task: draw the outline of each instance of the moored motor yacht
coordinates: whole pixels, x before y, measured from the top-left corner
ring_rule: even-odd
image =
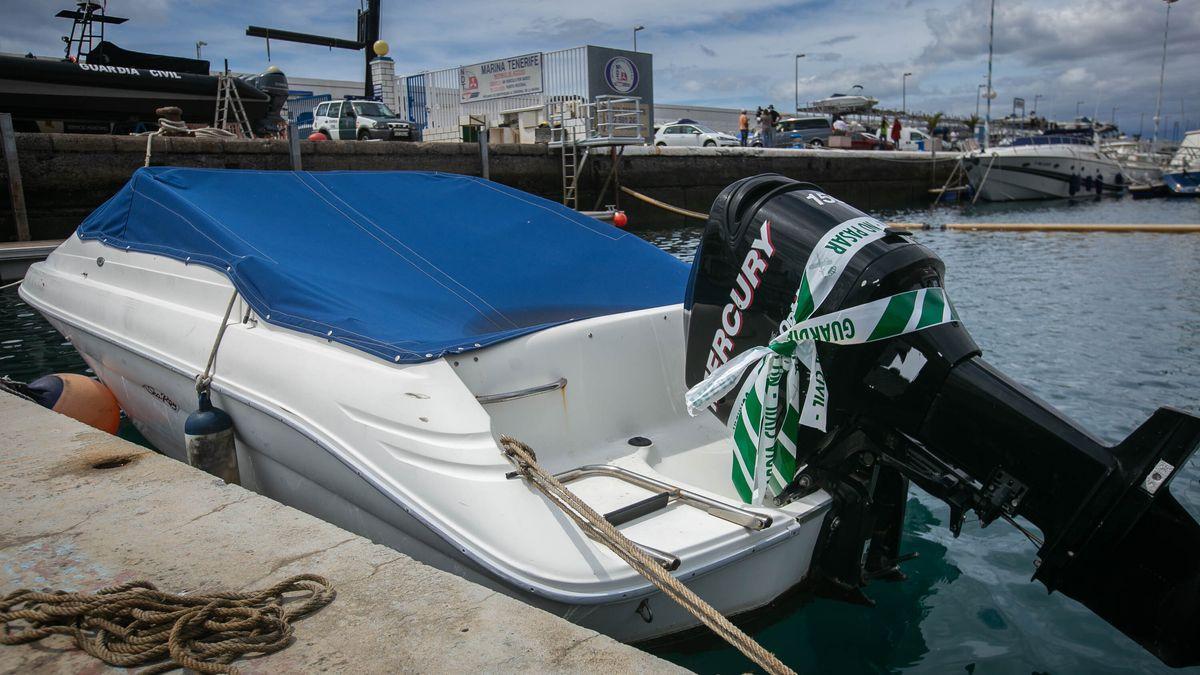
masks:
[[[1186,133],[1182,142],[1163,172],[1163,182],[1169,195],[1183,197],[1195,197],[1200,196],[1200,130],[1193,130]]]
[[[1123,194],[1129,182],[1118,163],[1101,153],[1092,140],[1070,136],[1032,136],[1015,139],[1012,144],[970,153],[964,160],[970,183],[982,199],[992,201],[1068,198]]]
[[[235,421],[241,485],[443,568],[483,583],[623,640],[641,640],[691,627],[695,620],[669,601],[646,601],[653,588],[613,554],[593,543],[521,481],[505,478],[512,468],[497,448],[497,434],[509,433],[530,444],[549,471],[574,471],[571,487],[600,512],[610,512],[671,490],[672,505],[623,526],[623,531],[723,612],[735,613],[764,605],[803,579],[830,499],[820,491],[782,507],[743,505],[730,485],[726,427],[714,418],[690,419],[684,409],[683,347],[686,265],[626,232],[553,204],[480,179],[452,175],[214,171],[146,168],[25,279],[21,295],[70,339],[153,446],[185,462],[183,424],[195,404],[195,377],[202,371],[235,285],[238,297],[218,353],[211,395]],[[408,195],[402,229],[393,224],[398,214],[400,193]]]
[[[770,174],[737,181],[718,196],[691,268],[635,237],[557,204],[475,177],[416,172],[274,172],[144,168],[23,281],[20,296],[70,339],[144,435],[163,453],[186,462],[184,425],[201,389],[233,418],[240,484],[413,556],[622,640],[639,642],[699,625],[511,470],[498,441],[503,433],[528,442],[545,468],[720,612],[731,616],[764,606],[806,579],[839,598],[870,604],[862,589],[870,579],[902,580],[900,541],[910,480],[951,506],[951,530],[957,534],[968,512],[1016,524],[1039,548],[1035,579],[1078,600],[1170,664],[1200,661],[1192,629],[1200,612],[1200,529],[1164,487],[1200,442],[1200,418],[1163,408],[1120,445],[1108,448],[985,363],[942,288],[943,263],[907,232],[891,228],[809,185]]]

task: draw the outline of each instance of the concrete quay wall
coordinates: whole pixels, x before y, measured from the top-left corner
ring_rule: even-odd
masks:
[[[720,190],[737,179],[761,173],[777,173],[818,184],[828,192],[867,211],[928,204],[928,188],[940,186],[952,168],[957,155],[941,152],[936,159],[925,153],[735,148],[660,148],[628,146],[620,157],[620,183],[668,203],[705,213]],[[86,215],[117,191],[144,162],[146,137],[55,134],[17,134],[18,156],[33,239],[54,239],[68,236]],[[478,145],[454,143],[300,142],[304,170],[420,170],[482,175]],[[286,141],[154,137],[150,164],[192,167],[285,170],[290,168]],[[543,145],[494,145],[489,147],[491,180],[555,200],[562,198],[559,151]],[[608,151],[600,148],[584,163],[579,181],[580,209],[592,209],[613,163]],[[628,212],[633,225],[673,226],[685,224],[685,219],[624,196],[614,199],[611,187],[599,206],[617,203]],[[16,239],[7,190],[0,187],[0,241]],[[0,186],[7,184],[4,167],[0,164]]]
[[[88,591],[135,580],[148,580],[167,592],[257,590],[302,572],[329,578],[338,593],[333,603],[295,624],[296,641],[282,652],[234,663],[244,673],[313,672],[443,673],[490,672],[667,673],[686,672],[672,664],[499,593],[415,561],[405,555],[168,458],[6,393],[0,393],[0,506],[6,514],[0,529],[0,597],[21,588]],[[0,673],[121,673],[75,648],[70,638],[55,636],[36,643],[0,647]]]

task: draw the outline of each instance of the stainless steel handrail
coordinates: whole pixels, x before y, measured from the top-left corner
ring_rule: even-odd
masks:
[[[729,505],[683,488],[619,467],[608,465],[586,465],[554,475],[563,484],[588,476],[603,475],[619,479],[648,490],[669,492],[674,499],[700,509],[713,516],[753,530],[761,530],[770,526],[772,522],[771,517],[740,507]]]
[[[489,404],[519,399],[566,388],[567,380],[560,377],[557,381],[546,384],[513,391],[495,394],[483,395],[478,395],[474,398],[481,404]]]

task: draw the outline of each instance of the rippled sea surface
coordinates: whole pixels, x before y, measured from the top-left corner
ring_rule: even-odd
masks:
[[[1122,439],[1160,405],[1170,405],[1200,413],[1200,235],[999,233],[922,231],[915,235],[946,261],[947,286],[966,325],[985,352],[986,359],[1110,443]],[[796,599],[748,628],[758,640],[799,672],[860,673],[900,672],[1057,673],[1162,672],[1159,661],[1075,602],[1029,581],[1035,548],[1003,521],[984,529],[969,521],[958,540],[947,531],[948,510],[938,501],[916,492],[909,503],[904,550],[921,556],[903,566],[910,579],[900,584],[875,583],[866,592],[878,604],[871,609],[820,599]],[[1200,203],[1126,200],[1075,204],[1036,203],[1028,205],[877,214],[893,221],[941,223],[974,219],[1037,222],[1200,222]],[[86,367],[68,344],[10,290],[0,292],[0,374],[26,380],[51,372],[85,372]],[[753,669],[739,654],[713,638],[652,649],[658,655],[702,673],[735,673]],[[639,230],[644,238],[690,262],[701,229]],[[1195,460],[1173,482],[1172,491],[1195,515],[1200,516],[1200,468]]]

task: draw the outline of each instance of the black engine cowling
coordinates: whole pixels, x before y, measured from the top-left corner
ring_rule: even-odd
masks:
[[[787,489],[772,497],[782,503],[820,487],[833,495],[836,518],[828,518],[814,570],[847,598],[867,601],[859,589],[871,578],[901,578],[899,542],[909,480],[951,505],[951,529],[957,534],[968,511],[975,511],[985,526],[1000,517],[1023,529],[1039,546],[1035,579],[1080,601],[1173,667],[1200,663],[1200,528],[1165,489],[1169,481],[1200,443],[1200,417],[1163,407],[1123,442],[1110,448],[986,363],[967,330],[957,321],[859,346],[817,343],[828,395],[826,432],[802,427],[797,461],[803,467]],[[726,188],[714,203],[693,268],[686,304],[689,313],[686,377],[690,387],[736,354],[771,341],[789,312],[813,248],[827,232],[865,214],[823,193],[815,186],[772,174],[744,179]],[[852,307],[909,290],[942,286],[944,264],[903,230],[890,229],[855,254],[813,316]],[[723,421],[729,416],[732,393],[713,407]],[[1018,524],[1021,516],[1040,529],[1042,539]]]

